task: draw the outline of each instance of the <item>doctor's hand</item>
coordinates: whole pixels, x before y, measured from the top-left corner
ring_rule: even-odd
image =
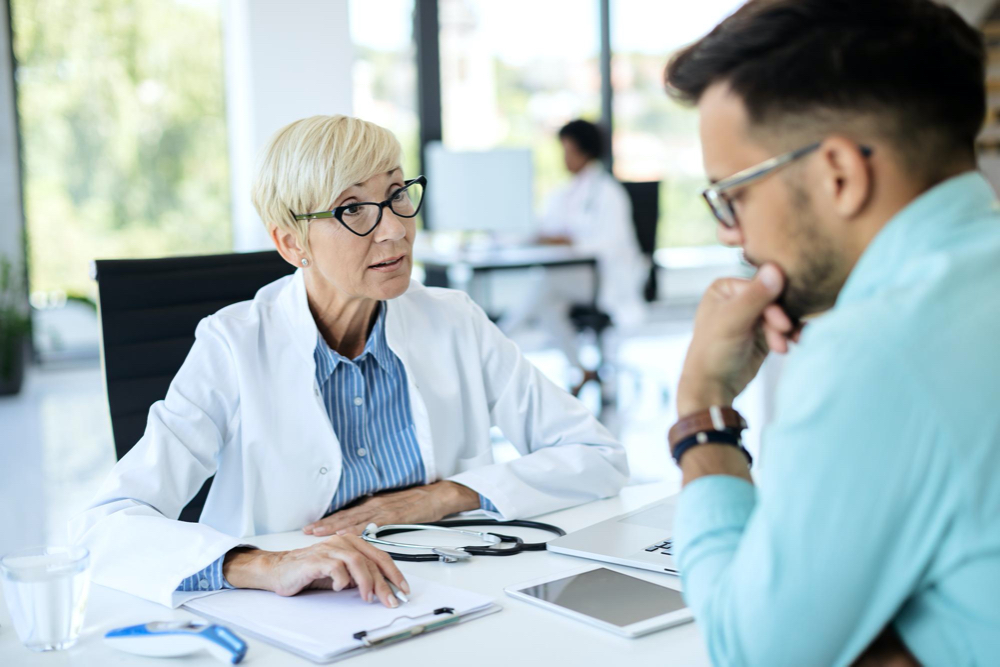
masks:
[[[370,522],[382,527],[387,524],[420,523],[440,520],[448,515],[480,508],[480,502],[478,493],[460,484],[445,480],[428,485],[375,495],[304,527],[304,533],[319,536],[338,534],[360,535]]]
[[[755,376],[770,350],[780,353],[787,352],[789,340],[797,340],[799,330],[776,302],[785,287],[785,277],[775,264],[764,264],[752,279],[725,278],[715,281],[706,292],[696,314],[692,341],[687,353],[678,389],[678,414],[682,417],[704,410],[714,405],[729,406]]]
[[[272,552],[255,549],[233,549],[226,556],[223,567],[223,575],[235,588],[250,588],[271,591],[283,596],[291,596],[308,589],[331,589],[335,591],[357,587],[364,601],[371,602],[377,597],[385,606],[395,608],[400,604],[385,579],[389,580],[407,595],[410,590],[407,582],[390,557],[384,552],[354,536],[335,536],[305,548],[287,551]]]

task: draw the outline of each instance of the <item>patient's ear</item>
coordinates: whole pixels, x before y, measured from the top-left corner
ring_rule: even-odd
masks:
[[[871,198],[873,186],[869,158],[865,150],[857,142],[842,136],[835,135],[824,140],[819,150],[819,177],[822,182],[823,208],[835,212],[841,219],[851,220],[862,214]]]

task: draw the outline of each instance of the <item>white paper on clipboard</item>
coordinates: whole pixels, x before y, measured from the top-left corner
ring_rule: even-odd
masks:
[[[466,621],[501,610],[490,597],[442,585],[415,577],[407,577],[411,590],[410,601],[395,609],[386,608],[380,602],[366,603],[356,589],[341,591],[307,591],[292,597],[282,597],[270,592],[244,589],[226,591],[189,601],[182,606],[194,613],[318,663],[333,662],[365,650],[361,641],[354,638],[355,633],[366,631],[370,633],[387,630],[398,631],[431,621],[435,610],[446,607]]]

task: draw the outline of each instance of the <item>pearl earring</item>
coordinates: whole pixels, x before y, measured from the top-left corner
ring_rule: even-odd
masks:
[[[308,259],[304,258],[301,258],[300,262],[303,267],[307,267],[309,266],[309,262]]]

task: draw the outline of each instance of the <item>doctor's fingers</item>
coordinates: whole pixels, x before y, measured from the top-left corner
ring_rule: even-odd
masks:
[[[325,578],[329,583],[328,588],[334,591],[340,591],[350,587],[355,583],[345,564],[339,561],[327,558],[323,560],[318,569],[319,576],[315,581],[318,587],[328,587],[321,584]]]
[[[364,523],[360,523],[347,526],[336,531],[336,535],[347,536],[361,536],[367,526],[373,523],[377,525],[386,525],[390,521],[382,521],[381,523],[377,521],[367,521]]]
[[[351,546],[330,545],[334,547],[328,552],[328,558],[343,565],[358,588],[362,598],[366,601],[370,601],[374,592],[375,584],[373,574],[368,566],[369,562],[368,558],[359,551]]]
[[[374,591],[373,600],[375,596],[387,607],[394,608],[399,606],[399,601],[396,597],[378,566],[374,561],[368,560],[367,564],[370,570],[374,584]]]
[[[362,508],[353,508],[349,510],[343,510],[339,512],[304,527],[302,531],[317,536],[325,536],[337,534],[342,531],[360,535],[367,523],[367,518],[372,514],[367,511],[359,515],[357,511]],[[361,528],[357,529],[358,524]]]
[[[371,559],[381,572],[383,576],[389,580],[399,588],[406,594],[410,594],[410,588],[405,578],[388,553],[360,539],[360,543],[357,545],[359,550]]]

